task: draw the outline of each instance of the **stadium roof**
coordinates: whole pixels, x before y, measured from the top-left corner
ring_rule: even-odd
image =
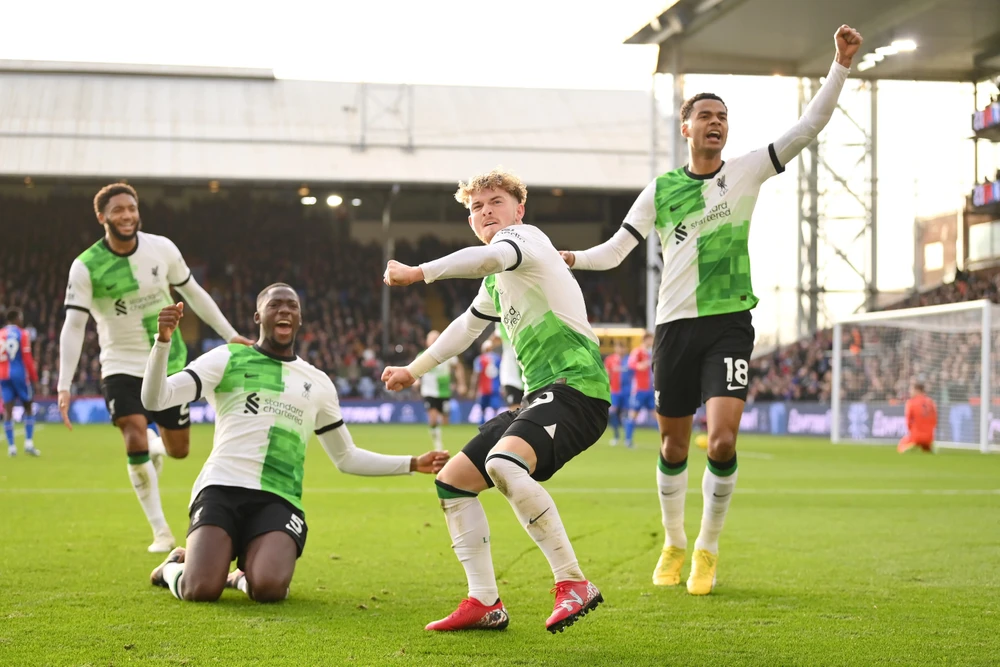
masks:
[[[941,81],[978,81],[1000,73],[1000,2],[996,0],[742,0],[675,0],[667,9],[627,40],[627,44],[659,44],[658,73],[672,72],[674,46],[681,46],[680,73],[695,73],[821,77],[827,73],[833,54],[832,38],[835,28],[844,22],[861,31],[865,40],[860,56],[900,39],[913,39],[919,47],[913,52],[888,56],[875,67],[856,74],[863,78]]]
[[[648,92],[630,91],[556,90],[320,82],[275,79],[269,70],[108,64],[0,61],[0,176],[61,177],[123,177],[160,180],[213,179],[276,181],[449,184],[500,163],[517,171],[528,183],[555,187],[637,191],[650,179],[650,101]],[[659,132],[666,135],[667,119],[661,119]]]

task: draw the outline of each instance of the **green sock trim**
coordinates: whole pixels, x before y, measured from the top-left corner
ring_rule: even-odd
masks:
[[[688,461],[686,457],[682,462],[676,463],[670,463],[666,461],[661,453],[658,460],[658,469],[664,474],[670,476],[679,475],[687,469]]]
[[[444,499],[465,498],[470,497],[475,498],[478,494],[462,490],[447,484],[438,480],[435,480],[436,491],[439,499]]]
[[[723,462],[718,462],[714,461],[710,458],[707,459],[707,467],[714,475],[721,477],[727,477],[733,475],[737,470],[737,461],[735,453],[731,460]]]
[[[138,465],[143,464],[151,460],[148,451],[132,454],[128,454],[128,463],[131,465]]]

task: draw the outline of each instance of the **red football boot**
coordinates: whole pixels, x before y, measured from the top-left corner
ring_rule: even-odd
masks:
[[[594,609],[605,600],[596,586],[586,580],[581,582],[573,581],[566,581],[558,582],[552,590],[556,595],[553,614],[546,620],[546,629],[552,633],[561,632]]]
[[[462,601],[454,612],[445,618],[428,624],[424,629],[430,631],[451,631],[471,629],[502,630],[508,626],[509,618],[507,611],[500,600],[490,607],[473,598],[467,598]]]

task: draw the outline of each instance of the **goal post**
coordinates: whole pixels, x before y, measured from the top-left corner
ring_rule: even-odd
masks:
[[[1000,414],[1000,406],[994,406],[995,387],[1000,381],[1000,307],[987,300],[861,314],[841,319],[833,327],[831,407],[831,442],[884,443],[898,441],[905,432],[905,404],[911,382],[920,380],[938,407],[938,423],[935,438],[937,446],[979,450],[984,453],[1000,450],[995,443],[1000,437],[1000,419],[994,420],[993,412]]]

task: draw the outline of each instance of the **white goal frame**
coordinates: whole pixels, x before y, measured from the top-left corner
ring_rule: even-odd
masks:
[[[843,354],[843,325],[889,323],[894,320],[926,316],[945,315],[973,311],[982,311],[980,330],[982,344],[980,364],[981,381],[980,386],[979,437],[978,450],[983,453],[1000,450],[989,443],[990,406],[992,401],[991,382],[991,339],[993,332],[993,317],[1000,307],[985,299],[974,301],[860,314],[841,319],[833,327],[831,410],[831,441],[836,444],[841,442],[841,397]],[[936,446],[968,449],[977,447],[974,443],[945,442],[935,442]]]

